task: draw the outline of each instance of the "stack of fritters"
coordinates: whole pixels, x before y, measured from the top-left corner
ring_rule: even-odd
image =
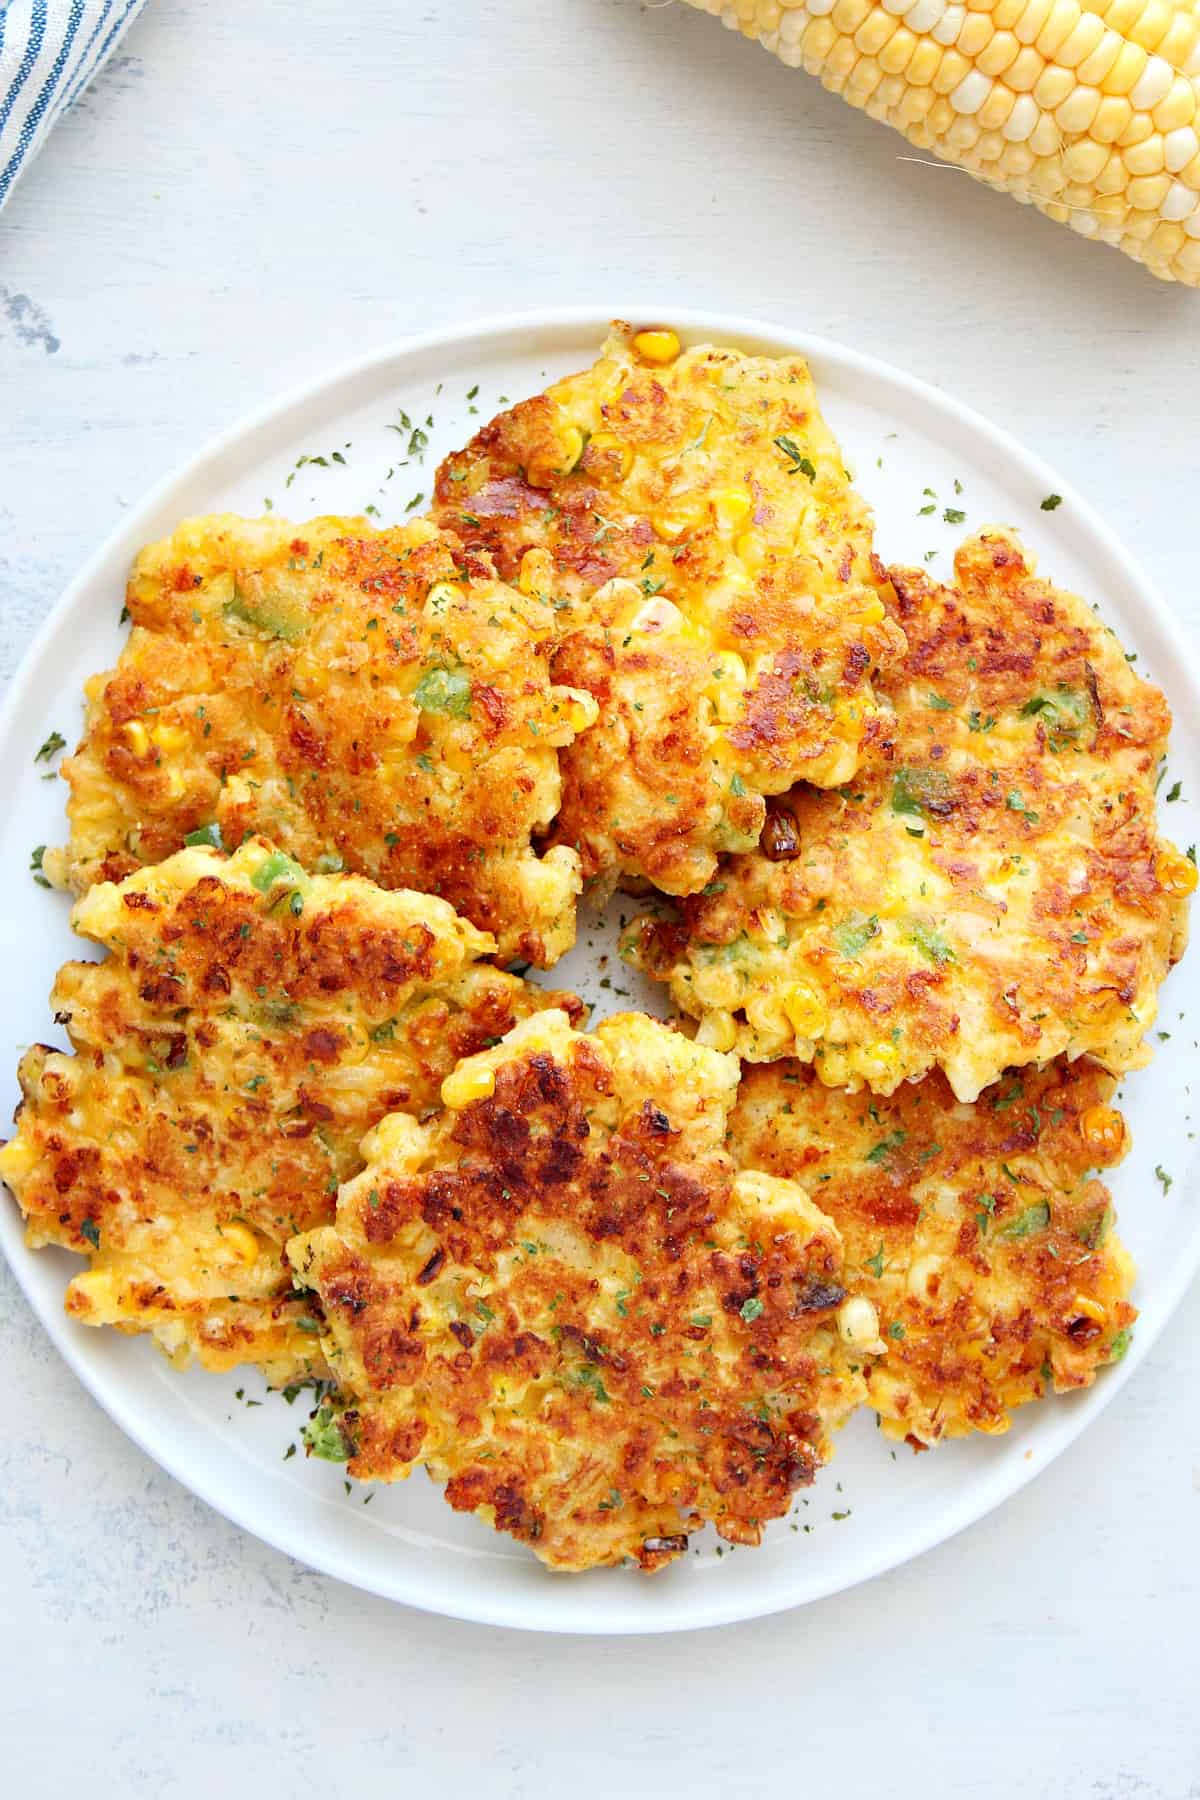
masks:
[[[444,1110],[425,1129],[405,1113],[390,1116],[366,1142],[367,1169],[340,1193],[336,1225],[293,1238],[288,1251],[298,1278],[320,1295],[330,1367],[351,1402],[321,1427],[338,1434],[352,1473],[391,1481],[421,1462],[447,1484],[447,1500],[528,1542],[549,1565],[574,1570],[633,1556],[650,1569],[686,1550],[687,1534],[709,1519],[727,1540],[754,1545],[828,1453],[828,1435],[863,1395],[862,1375],[837,1356],[836,1312],[844,1300],[839,1233],[794,1182],[736,1168],[723,1142],[738,1083],[738,1064],[637,1013],[608,1018],[591,1037],[572,1032],[566,1014],[549,1010],[515,1028],[501,1045],[462,1064],[443,1086]]]
[[[128,588],[131,637],[116,669],[89,682],[86,739],[69,763],[71,841],[65,856],[48,859],[47,873],[78,890],[161,860],[201,829],[231,847],[260,832],[310,868],[359,871],[386,888],[408,886],[444,897],[479,928],[495,935],[501,955],[548,966],[572,946],[579,857],[563,846],[537,857],[530,839],[551,824],[561,801],[558,750],[596,717],[592,697],[551,683],[547,663],[555,618],[549,606],[498,581],[488,561],[424,520],[379,532],[362,520],[326,518],[304,524],[219,516],[188,521],[138,558]]]
[[[615,331],[597,365],[503,414],[438,471],[438,521],[491,554],[504,577],[550,600],[556,611],[555,678],[596,695],[600,718],[563,759],[564,792],[553,840],[579,850],[586,877],[642,876],[672,895],[694,893],[713,877],[719,853],[753,847],[764,821],[764,799],[803,779],[827,788],[851,778],[878,725],[871,670],[899,654],[904,640],[884,616],[866,506],[852,488],[802,357],[774,360],[705,345],[680,352],[674,333]]]
[[[629,952],[700,1025],[702,1039],[756,1061],[799,1055],[830,1085],[883,1092],[941,1066],[959,1099],[972,1100],[1008,1066],[1089,1053],[1117,1074],[1144,1065],[1160,982],[1186,941],[1186,898],[1195,886],[1196,867],[1156,835],[1155,791],[1171,719],[1163,696],[1133,672],[1117,641],[1082,601],[1036,578],[1013,534],[994,530],[971,539],[958,551],[954,588],[911,570],[892,570],[890,609],[908,642],[905,660],[878,683],[891,712],[873,757],[834,793],[799,787],[780,800],[755,851],[730,858],[708,891],[635,928]]]
[[[384,891],[358,877],[311,874],[258,839],[225,860],[211,849],[190,848],[117,884],[101,883],[75,904],[74,927],[110,952],[104,962],[68,962],[59,975],[50,1001],[74,1048],[73,1056],[37,1046],[22,1060],[18,1134],[0,1153],[0,1171],[25,1211],[31,1245],[58,1244],[87,1255],[90,1267],[67,1290],[67,1309],[86,1322],[148,1332],[178,1361],[193,1352],[210,1368],[260,1362],[274,1381],[289,1381],[321,1364],[314,1320],[295,1299],[283,1247],[289,1238],[332,1217],[338,1185],[361,1169],[360,1140],[389,1111],[402,1106],[418,1115],[438,1103],[441,1081],[458,1059],[495,1040],[537,1006],[578,1005],[479,961],[495,944],[434,896]]]
[[[138,558],[128,593],[134,631],[115,670],[89,683],[86,738],[69,764],[71,840],[45,870],[79,892],[73,923],[109,956],[62,969],[51,1000],[76,1052],[29,1051],[17,1135],[0,1156],[34,1244],[61,1244],[89,1258],[66,1303],[83,1321],[150,1333],[177,1362],[257,1363],[275,1383],[314,1374],[331,1384],[305,1431],[309,1449],[363,1479],[396,1480],[423,1464],[458,1510],[475,1512],[559,1569],[672,1561],[702,1524],[751,1545],[830,1454],[832,1432],[858,1404],[918,1448],[969,1431],[1002,1432],[1023,1402],[1087,1383],[1129,1343],[1133,1270],[1095,1170],[1128,1147],[1113,1077],[1143,1065],[1160,982],[1182,950],[1195,866],[1156,835],[1154,798],[1170,715],[1085,604],[1038,579],[1012,533],[991,529],[959,550],[954,586],[883,566],[802,359],[771,360],[618,326],[595,367],[504,413],[439,470],[434,517],[380,532],[357,520],[193,520]],[[624,953],[667,986],[695,1038],[634,1013],[581,1033],[582,1005],[496,967],[517,956],[547,968],[571,945],[582,880],[662,896],[625,936]]]

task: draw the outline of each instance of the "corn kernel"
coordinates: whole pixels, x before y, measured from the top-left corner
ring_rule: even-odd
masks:
[[[1183,77],[1177,77],[1166,97],[1153,109],[1152,116],[1156,128],[1165,132],[1172,132],[1181,127],[1191,127],[1195,123],[1198,106],[1196,89],[1193,82]]]
[[[32,1144],[18,1136],[0,1147],[0,1180],[13,1187],[26,1180],[38,1161],[37,1153]]]
[[[1076,0],[1054,0],[1049,16],[1036,40],[1036,48],[1045,58],[1053,58],[1078,25],[1082,16],[1082,9]]]
[[[660,595],[652,597],[641,606],[629,621],[627,631],[650,635],[666,632],[679,632],[685,627],[686,621],[682,612],[672,601]]]
[[[697,521],[682,509],[672,510],[664,507],[652,515],[651,522],[656,533],[663,540],[669,542],[677,541],[693,528]]]
[[[1086,1109],[1079,1117],[1079,1129],[1086,1149],[1095,1159],[1097,1166],[1109,1166],[1120,1158],[1126,1146],[1127,1130],[1123,1116],[1114,1108],[1105,1104],[1096,1104]]]
[[[633,345],[638,354],[646,361],[657,366],[666,366],[678,357],[681,351],[681,342],[674,330],[654,328],[641,331],[634,336]]]
[[[1140,212],[1155,213],[1171,187],[1170,178],[1164,173],[1137,178],[1130,182],[1126,195],[1130,203]]]
[[[782,1002],[784,1011],[797,1037],[803,1039],[815,1039],[824,1028],[827,1018],[827,1010],[823,1000],[817,989],[807,982],[798,982],[791,985],[784,994]]]
[[[531,548],[522,556],[518,578],[518,588],[526,596],[544,595],[550,591],[553,577],[553,563],[549,552],[541,548]]]
[[[984,12],[971,12],[966,17],[959,31],[953,40],[954,47],[978,65],[978,60],[987,47],[995,41],[998,35],[991,17]],[[1016,46],[1013,40],[1015,54]]]
[[[1082,139],[1064,152],[1063,163],[1064,170],[1072,181],[1090,183],[1095,181],[1108,160],[1108,154],[1104,148],[1087,139]]]
[[[741,490],[732,489],[719,494],[712,502],[717,525],[722,531],[731,534],[745,524],[753,509],[753,503],[749,495]]]
[[[234,1260],[243,1265],[248,1267],[257,1261],[260,1251],[259,1241],[253,1231],[243,1223],[235,1221],[222,1227],[221,1232],[223,1247],[230,1251]]]
[[[145,726],[141,721],[136,719],[127,722],[123,729],[124,736],[129,747],[135,755],[140,757],[146,755],[150,747],[149,735]]]
[[[1033,87],[1033,98],[1044,113],[1050,113],[1065,102],[1075,90],[1077,85],[1073,73],[1056,65],[1048,65]],[[1052,122],[1044,117],[1038,124],[1043,128]]]
[[[1055,111],[1055,122],[1062,132],[1072,135],[1086,132],[1095,116],[1101,102],[1101,94],[1097,88],[1079,85]],[[1101,167],[1107,155],[1101,147],[1093,145],[1099,152]]]
[[[696,1041],[708,1047],[724,1052],[732,1050],[737,1040],[737,1025],[732,1013],[722,1009],[713,1009],[706,1012],[698,1029]]]
[[[1022,44],[1031,45],[1036,41],[1050,16],[1054,0],[1030,0],[1011,29]]]
[[[1033,88],[1042,75],[1046,66],[1045,59],[1032,47],[1024,48],[1006,72],[1005,79],[1008,86],[1018,93],[1026,93]]]
[[[184,728],[176,724],[164,723],[153,728],[149,734],[152,742],[160,749],[168,753],[174,753],[183,749],[189,742],[189,732]]]
[[[868,1352],[882,1352],[885,1347],[880,1338],[878,1313],[872,1302],[863,1295],[854,1295],[842,1303],[837,1312],[837,1323],[839,1336],[848,1347]]]
[[[1164,149],[1162,137],[1158,134],[1151,134],[1141,142],[1126,149],[1125,160],[1132,176],[1154,175],[1161,173],[1164,167]]]
[[[1103,1324],[1108,1316],[1104,1306],[1088,1296],[1077,1294],[1073,1299],[1071,1310],[1073,1316],[1083,1316],[1098,1324]]]
[[[1108,91],[1108,84],[1106,80],[1105,95],[1090,128],[1090,135],[1101,143],[1113,143],[1122,133],[1132,117],[1132,109],[1127,100]]]
[[[898,76],[905,71],[917,47],[918,40],[915,35],[902,25],[895,33],[884,48],[878,53],[881,66],[887,73]]]
[[[994,78],[1001,75],[1014,62],[1020,51],[1019,41],[1011,31],[995,33],[978,55],[976,65],[981,72]]]
[[[496,1077],[493,1068],[474,1059],[468,1059],[444,1078],[441,1089],[441,1098],[444,1105],[452,1109],[461,1110],[471,1104],[490,1098],[494,1094]]]
[[[1078,64],[1076,72],[1079,81],[1091,85],[1099,85],[1115,63],[1125,40],[1115,31],[1106,28],[1094,50]]]
[[[1169,847],[1159,852],[1155,862],[1155,874],[1161,888],[1171,898],[1186,898],[1196,890],[1198,873],[1196,864],[1173,848]]]
[[[1101,84],[1107,95],[1127,96],[1141,76],[1148,60],[1145,52],[1137,45],[1126,43],[1122,48],[1113,66]]]

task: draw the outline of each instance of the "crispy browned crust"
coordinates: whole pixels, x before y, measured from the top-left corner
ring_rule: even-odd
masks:
[[[389,887],[435,892],[500,941],[501,954],[547,965],[571,945],[578,862],[566,849],[537,859],[530,838],[548,826],[559,804],[558,748],[592,717],[592,703],[552,684],[546,662],[553,618],[547,607],[498,583],[486,559],[421,521],[390,531],[372,531],[362,520],[318,519],[302,525],[219,516],[187,522],[139,556],[127,592],[133,632],[115,670],[92,681],[85,740],[64,771],[72,786],[67,879],[77,890],[165,858],[194,831],[215,821],[228,848],[261,831],[308,866],[346,867]]]
[[[960,548],[953,589],[917,571],[893,571],[893,614],[910,642],[906,662],[879,685],[895,714],[872,760],[836,795],[799,787],[777,804],[759,852],[729,859],[708,893],[684,902],[679,914],[641,926],[632,952],[702,1024],[702,1036],[754,1059],[792,1053],[814,1061],[824,1081],[885,1091],[940,1064],[962,1098],[970,1099],[1009,1065],[1088,1051],[1117,1072],[1142,1065],[1159,983],[1182,948],[1194,868],[1156,834],[1154,794],[1171,718],[1162,694],[1134,674],[1114,637],[1081,601],[1036,578],[1012,535],[991,531]]]
[[[940,1072],[882,1099],[828,1089],[810,1067],[788,1061],[746,1070],[730,1128],[737,1160],[804,1184],[835,1221],[845,1244],[847,1289],[871,1301],[877,1312],[881,1354],[867,1362],[868,1399],[889,1435],[925,1444],[973,1431],[1003,1432],[1014,1408],[1044,1395],[1090,1385],[1098,1369],[1122,1356],[1136,1312],[1128,1300],[1134,1265],[1113,1232],[1109,1191],[1087,1172],[1120,1159],[1128,1142],[1122,1119],[1109,1105],[1115,1084],[1110,1076],[1085,1060],[1007,1076],[973,1105],[958,1104]]]
[[[320,1364],[308,1306],[296,1299],[283,1245],[289,1235],[332,1218],[336,1186],[362,1168],[359,1140],[386,1112],[401,1106],[419,1113],[437,1104],[441,1081],[459,1058],[482,1049],[539,1006],[579,1002],[534,988],[476,959],[492,945],[441,901],[407,892],[383,893],[356,876],[307,877],[256,839],[227,861],[210,850],[190,849],[115,886],[96,886],[75,908],[76,927],[109,949],[106,961],[63,966],[51,1002],[75,1049],[73,1056],[38,1046],[23,1058],[17,1135],[0,1156],[0,1171],[23,1206],[31,1245],[60,1244],[89,1257],[90,1273],[71,1283],[67,1308],[86,1321],[152,1332],[171,1353],[219,1368],[256,1360],[282,1380]]]
[[[821,417],[807,366],[799,357],[772,360],[705,345],[686,351],[666,369],[645,364],[629,326],[617,326],[596,366],[503,413],[438,470],[435,516],[472,546],[486,549],[506,577],[551,599],[559,615],[555,678],[596,694],[600,723],[564,757],[565,789],[554,841],[580,848],[586,876],[642,875],[671,893],[695,892],[711,877],[717,853],[753,843],[763,821],[763,798],[802,778],[827,786],[850,777],[873,731],[872,665],[895,657],[903,642],[879,604],[868,511],[849,484],[836,443]]]
[[[862,1391],[853,1372],[830,1372],[834,1311],[843,1297],[837,1235],[799,1188],[750,1175],[737,1176],[721,1144],[737,1066],[637,1014],[607,1020],[592,1039],[571,1034],[565,1018],[550,1012],[517,1028],[500,1048],[459,1068],[444,1091],[455,1103],[423,1132],[401,1115],[379,1127],[367,1170],[340,1193],[337,1226],[295,1240],[288,1250],[300,1280],[316,1289],[327,1325],[325,1351],[344,1393],[335,1449],[359,1478],[393,1480],[422,1462],[447,1485],[447,1499],[527,1543],[551,1566],[574,1570],[634,1557],[648,1569],[684,1552],[688,1534],[710,1519],[726,1539],[754,1545],[828,1453],[828,1435]]]

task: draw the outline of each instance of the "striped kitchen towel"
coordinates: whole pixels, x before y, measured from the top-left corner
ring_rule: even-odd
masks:
[[[18,176],[32,161],[57,118],[79,95],[143,5],[145,0],[0,0],[0,207],[5,202]]]

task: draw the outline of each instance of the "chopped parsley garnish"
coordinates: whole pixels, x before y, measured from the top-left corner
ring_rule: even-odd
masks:
[[[740,1315],[745,1322],[752,1322],[764,1312],[764,1303],[758,1297],[750,1297],[742,1305],[740,1309]]]
[[[815,482],[816,470],[810,459],[801,452],[799,448],[791,438],[784,434],[772,440],[790,462],[788,474],[803,473],[811,482]]]
[[[34,758],[35,762],[48,762],[60,751],[65,747],[66,739],[56,729],[47,738],[36,752]]]
[[[907,1134],[904,1130],[898,1129],[878,1142],[866,1155],[865,1160],[870,1164],[877,1166],[881,1165],[889,1159],[893,1152],[900,1148],[906,1140]]]
[[[1038,823],[1040,815],[1035,811],[1027,807],[1019,789],[1012,789],[1006,796],[1005,804],[1008,809],[1019,814],[1031,825]]]
[[[1116,1334],[1111,1345],[1108,1360],[1110,1364],[1118,1363],[1124,1358],[1132,1341],[1133,1332],[1131,1327],[1124,1327]]]
[[[871,1257],[866,1259],[864,1265],[877,1280],[882,1278],[884,1266],[884,1245],[881,1241],[878,1251]]]
[[[608,1404],[610,1400],[598,1368],[591,1364],[584,1364],[573,1376],[575,1385],[591,1393],[599,1403]]]
[[[225,849],[218,824],[213,820],[185,836],[184,843],[190,847],[210,847],[220,850]]]
[[[1164,1196],[1169,1193],[1170,1189],[1173,1184],[1173,1177],[1165,1171],[1160,1164],[1155,1167],[1155,1176],[1162,1186]]]
[[[957,525],[965,522],[966,516],[965,511],[955,508],[945,508],[943,515],[944,521],[949,524],[953,524]]]
[[[1048,512],[1055,510],[1062,504],[1062,497],[1056,493],[1052,493],[1043,499],[1040,504],[1041,510]]]
[[[97,1250],[100,1246],[100,1233],[97,1224],[90,1217],[85,1219],[81,1222],[80,1229],[81,1235]]]
[[[46,848],[45,844],[34,847],[31,853],[30,871],[35,881],[41,886],[48,889],[52,884],[42,871],[43,865],[43,859]]]

